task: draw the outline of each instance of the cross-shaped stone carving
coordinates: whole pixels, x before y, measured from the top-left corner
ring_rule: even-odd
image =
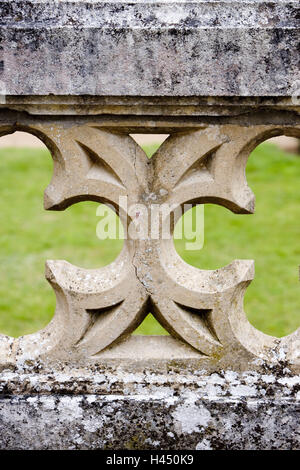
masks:
[[[166,240],[161,237],[163,226],[170,223],[170,213],[160,219],[159,239],[147,238],[143,240],[128,238],[119,257],[110,265],[100,269],[90,270],[78,268],[64,261],[47,261],[46,276],[56,293],[57,305],[55,316],[51,323],[41,332],[14,340],[3,336],[1,342],[2,357],[21,355],[31,357],[92,357],[132,333],[150,311],[171,335],[188,344],[202,355],[218,360],[233,354],[243,356],[248,360],[258,358],[270,358],[280,347],[291,361],[299,361],[294,345],[299,341],[300,330],[281,341],[257,331],[247,320],[243,308],[244,292],[254,276],[254,261],[236,260],[224,268],[212,271],[200,270],[186,264],[175,251],[172,238]],[[211,126],[171,135],[150,160],[129,135],[106,130],[93,122],[89,125],[57,126],[37,125],[29,130],[43,138],[51,151],[54,161],[53,179],[45,192],[45,209],[62,210],[78,201],[89,200],[113,204],[125,224],[129,224],[133,216],[119,206],[120,197],[128,197],[128,207],[139,203],[147,206],[164,203],[173,208],[182,206],[186,203],[201,204],[212,202],[223,206],[237,213],[251,213],[254,209],[254,196],[246,182],[245,169],[248,156],[252,149],[273,130],[268,126],[254,126],[250,128],[235,125]]]

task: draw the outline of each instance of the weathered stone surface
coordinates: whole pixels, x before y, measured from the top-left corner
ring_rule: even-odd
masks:
[[[298,432],[299,392],[299,330],[282,339],[269,337],[254,329],[248,322],[243,311],[242,296],[253,275],[253,262],[238,260],[217,271],[197,270],[184,264],[174,251],[172,240],[160,240],[127,241],[121,257],[109,266],[99,270],[82,270],[63,261],[48,261],[47,277],[57,294],[57,310],[53,321],[42,331],[17,339],[0,336],[0,447],[8,449],[49,448],[130,448],[295,449],[300,448]],[[207,124],[204,117],[192,123],[184,118],[158,117],[139,122],[140,117],[66,116],[48,116],[42,99],[43,115],[32,116],[3,108],[0,114],[0,135],[19,129],[34,133],[47,144],[54,158],[53,178],[45,193],[46,209],[60,210],[78,201],[90,199],[112,203],[118,208],[118,195],[128,195],[130,201],[148,204],[164,201],[178,205],[190,200],[196,203],[213,202],[239,213],[251,213],[254,209],[254,198],[245,178],[245,166],[251,150],[264,139],[282,133],[299,136],[299,117],[277,109],[267,120],[263,111],[255,108],[243,124],[234,122]],[[168,125],[173,132],[150,162],[126,132],[139,128],[165,130]],[[170,333],[170,337],[137,337],[129,335],[150,309]]]
[[[1,48],[0,69],[0,135],[20,130],[34,134],[47,144],[54,161],[53,178],[45,192],[45,209],[62,210],[80,201],[92,200],[115,206],[125,226],[137,216],[128,210],[129,204],[166,204],[170,209],[185,204],[217,203],[236,213],[251,214],[254,210],[254,196],[247,184],[245,171],[248,155],[263,140],[281,134],[300,137],[299,100],[299,3],[294,1],[250,1],[147,2],[105,1],[54,2],[0,1]],[[84,270],[61,260],[47,262],[46,276],[58,298],[54,319],[44,330],[15,339],[0,334],[0,447],[7,449],[105,448],[152,449],[300,449],[299,432],[300,329],[281,339],[262,334],[248,323],[243,307],[243,296],[254,275],[253,260],[236,260],[219,270],[205,271],[186,265],[175,251],[172,240],[161,236],[170,219],[169,211],[161,217],[157,238],[136,239],[130,234],[118,259],[104,269]],[[171,134],[150,161],[128,134],[135,132]],[[163,337],[138,337],[131,334],[150,310],[171,335]],[[121,206],[119,196],[127,196],[128,207]]]
[[[292,402],[265,400],[259,402],[250,400],[226,399],[215,400],[197,399],[193,402],[181,398],[169,399],[152,396],[145,397],[87,396],[63,396],[48,395],[35,397],[23,396],[0,399],[0,449],[51,449],[92,449],[147,449],[220,450],[225,449],[260,450],[296,450],[300,448],[299,438],[296,434],[299,421],[298,406]]]
[[[299,2],[295,0],[282,0],[274,2],[256,0],[208,1],[153,1],[135,0],[131,2],[123,0],[106,2],[102,1],[86,1],[66,2],[13,0],[0,2],[0,32],[1,36],[0,77],[4,94],[11,95],[70,95],[187,96],[290,96],[299,94]]]

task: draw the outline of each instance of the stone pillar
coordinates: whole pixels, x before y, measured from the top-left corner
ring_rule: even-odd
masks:
[[[34,134],[48,146],[54,161],[53,179],[45,191],[45,210],[63,210],[76,202],[91,200],[114,205],[125,227],[136,227],[136,214],[128,209],[137,203],[149,209],[156,203],[168,208],[160,218],[157,237],[138,238],[134,229],[129,234],[120,256],[109,266],[96,270],[81,269],[64,261],[46,261],[46,277],[56,294],[57,306],[53,320],[44,330],[16,339],[0,335],[0,447],[8,449],[299,449],[297,410],[300,376],[300,329],[285,338],[272,338],[255,329],[248,321],[243,309],[243,296],[254,275],[254,260],[236,260],[222,269],[206,271],[186,265],[176,253],[172,240],[162,236],[174,208],[207,203],[222,205],[237,214],[251,214],[254,210],[254,196],[247,184],[245,169],[249,154],[264,139],[283,134],[300,138],[299,100],[300,86],[298,46],[299,36],[299,1],[243,1],[147,2],[143,0],[111,2],[33,2],[23,1],[0,1],[1,42],[0,59],[0,136],[19,130]],[[171,134],[150,161],[131,137],[132,133]],[[170,336],[131,336],[150,310]],[[140,223],[143,229],[150,222],[145,216]]]

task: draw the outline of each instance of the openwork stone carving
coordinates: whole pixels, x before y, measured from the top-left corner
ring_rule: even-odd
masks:
[[[101,352],[127,338],[151,311],[172,336],[191,347],[197,357],[220,364],[249,362],[258,358],[264,361],[273,361],[278,353],[295,366],[299,363],[299,342],[300,330],[281,340],[263,334],[250,325],[243,310],[243,296],[254,275],[254,262],[250,260],[236,260],[226,267],[213,271],[199,270],[184,263],[174,249],[173,240],[165,240],[162,236],[164,226],[170,223],[170,212],[161,217],[158,239],[139,240],[129,236],[120,255],[111,265],[95,270],[80,269],[64,261],[47,261],[46,276],[56,294],[57,304],[55,315],[50,324],[42,331],[16,339],[1,336],[1,363],[8,363],[39,358],[45,360],[101,360]],[[245,170],[248,155],[255,146],[270,135],[282,132],[299,135],[297,128],[276,129],[272,126],[203,125],[200,129],[177,132],[169,137],[150,161],[132,138],[119,130],[106,129],[98,124],[91,122],[83,125],[31,125],[25,129],[37,135],[48,145],[54,160],[53,178],[45,192],[45,209],[50,210],[62,210],[78,201],[91,200],[114,205],[124,224],[128,224],[135,218],[123,207],[119,207],[120,196],[128,197],[128,205],[141,203],[147,205],[167,203],[171,210],[186,203],[201,204],[209,202],[221,205],[236,213],[251,214],[254,210],[254,196],[247,184]],[[9,131],[9,127],[3,127],[4,132]],[[141,223],[150,222],[144,218]]]

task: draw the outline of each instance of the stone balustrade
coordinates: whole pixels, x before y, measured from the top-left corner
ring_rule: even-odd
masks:
[[[63,210],[76,203],[90,200],[114,206],[125,228],[134,222],[137,215],[128,208],[139,205],[150,209],[155,205],[168,208],[159,219],[156,236],[138,237],[135,229],[129,232],[120,256],[110,265],[96,270],[81,269],[62,260],[46,261],[46,277],[56,295],[57,304],[54,318],[44,330],[17,339],[0,335],[0,447],[18,449],[90,448],[167,449],[299,449],[299,421],[297,417],[300,377],[300,329],[283,339],[265,335],[249,324],[243,308],[244,293],[254,277],[254,260],[236,260],[221,269],[208,271],[186,265],[176,252],[172,237],[162,237],[178,207],[208,203],[220,205],[239,215],[254,213],[255,197],[246,181],[246,163],[251,151],[264,140],[282,134],[300,138],[299,3],[295,1],[147,1],[21,1],[0,1],[1,48],[0,53],[0,136],[19,130],[36,135],[50,149],[54,165],[52,181],[45,190],[45,210]],[[131,137],[132,133],[171,134],[150,160]],[[170,336],[136,336],[132,334],[150,311]],[[149,228],[149,218],[141,218],[139,230]]]

